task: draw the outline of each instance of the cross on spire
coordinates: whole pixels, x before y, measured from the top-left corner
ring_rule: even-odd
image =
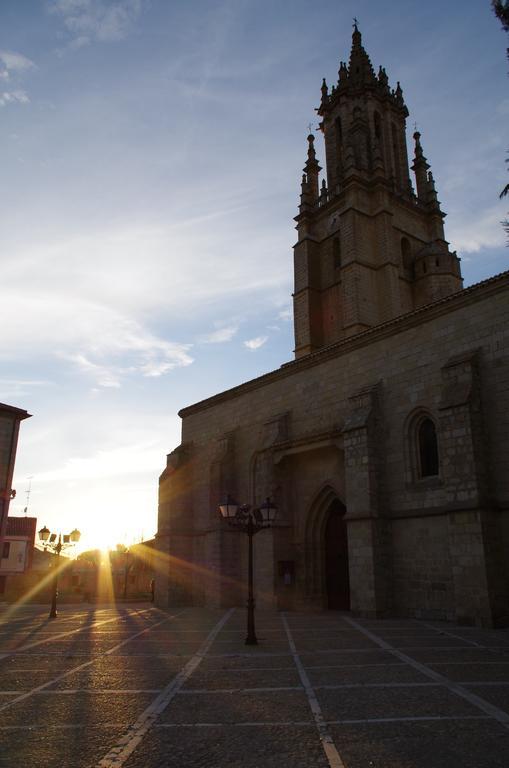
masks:
[[[356,17],[354,17],[353,20],[353,25],[356,30],[358,26],[358,21]]]

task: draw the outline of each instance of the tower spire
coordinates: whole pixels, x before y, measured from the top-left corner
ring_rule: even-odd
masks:
[[[428,203],[428,173],[429,165],[423,151],[420,141],[421,135],[417,129],[413,135],[415,145],[414,162],[413,160],[412,170],[414,171],[416,180],[416,189],[419,202],[424,203]]]
[[[307,160],[303,170],[306,176],[308,189],[308,192],[313,202],[317,201],[319,194],[319,173],[321,169],[316,158],[316,153],[314,147],[314,135],[311,132],[307,137],[308,145]]]
[[[349,75],[351,82],[357,85],[361,85],[370,82],[376,82],[376,77],[370,59],[362,44],[362,36],[359,30],[357,19],[354,19],[354,29],[352,35],[352,45],[349,63]]]

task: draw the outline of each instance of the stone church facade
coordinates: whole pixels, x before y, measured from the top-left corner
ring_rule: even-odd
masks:
[[[459,260],[444,238],[443,215],[418,131],[414,135],[413,192],[404,130],[408,113],[399,84],[391,90],[384,68],[376,74],[355,27],[349,63],[341,63],[338,82],[330,90],[324,80],[318,112],[324,138],[326,174],[321,182],[313,135],[309,135],[297,222],[298,239],[294,249],[294,302],[295,360],[272,372],[182,410],[182,444],[170,454],[161,477],[157,544],[162,565],[156,584],[156,603],[164,608],[182,604],[225,606],[244,603],[247,541],[219,519],[218,504],[228,491],[241,502],[259,506],[268,495],[278,506],[277,524],[255,536],[256,604],[298,610],[343,609],[365,617],[412,616],[491,626],[509,622],[509,272],[463,290]]]

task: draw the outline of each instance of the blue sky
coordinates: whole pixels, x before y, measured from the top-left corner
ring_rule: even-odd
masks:
[[[353,17],[357,16],[365,45],[375,67],[385,66],[392,86],[400,80],[410,112],[409,135],[416,120],[446,216],[446,237],[459,253],[467,286],[507,268],[507,254],[501,225],[507,205],[497,195],[506,182],[505,160],[509,106],[505,36],[488,2],[407,2],[268,0],[2,0],[0,7],[0,126],[2,169],[0,239],[3,284],[0,401],[28,409],[34,417],[22,425],[16,473],[17,498],[10,513],[22,513],[29,476],[33,476],[30,510],[44,524],[64,530],[80,527],[86,544],[125,542],[156,531],[157,479],[168,453],[180,442],[179,408],[272,369],[292,358],[293,341],[290,308],[294,224],[309,121],[315,123],[322,76],[335,81],[340,59],[348,59]]]

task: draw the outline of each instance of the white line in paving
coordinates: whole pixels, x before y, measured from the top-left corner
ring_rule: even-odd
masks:
[[[251,728],[256,727],[261,728],[284,727],[317,727],[313,721],[289,721],[265,722],[255,721],[257,722],[221,723],[154,723],[153,729],[204,728]],[[326,721],[326,725],[376,724],[408,722],[433,721],[484,721],[492,719],[486,715],[477,716],[425,716],[407,717],[337,720]],[[61,724],[10,725],[6,726],[0,726],[0,732],[9,731],[33,731],[45,729],[44,731],[60,730],[71,731],[69,730],[116,729],[125,728],[125,723],[98,723],[93,725],[81,723]]]
[[[73,695],[83,693],[92,696],[97,695],[120,694],[141,694],[150,693],[148,694],[158,693],[162,690],[161,688],[143,689],[105,689],[83,688],[67,688],[64,689],[36,691],[33,695],[38,696],[60,696]],[[19,694],[19,691],[13,693]],[[6,693],[0,691],[1,694]]]
[[[426,622],[422,621],[420,622],[422,625],[432,629],[439,634],[454,638],[463,640],[467,643],[475,647],[486,650],[490,650],[492,646],[487,646],[483,644],[463,637],[453,632],[441,628],[437,628]]]
[[[509,729],[509,714],[478,696],[472,693],[458,683],[456,683],[425,665],[404,654],[401,650],[393,647],[389,643],[363,627],[360,623],[349,617],[345,617],[345,620],[365,635],[382,648],[408,664],[436,682],[446,686],[452,692],[464,699],[496,720]]]
[[[472,661],[447,661],[443,662],[433,661],[432,664],[434,666],[462,665],[492,665],[508,665],[509,661],[496,660],[492,661],[479,660],[474,662]]]
[[[459,685],[480,686],[504,686],[509,687],[509,680],[505,681],[484,681],[468,680],[466,681],[458,681]]]
[[[47,682],[41,685],[36,687],[12,700],[0,706],[0,712],[18,702],[24,700],[37,693],[44,690],[53,684],[73,673],[80,671],[95,663],[99,659],[103,656],[110,654],[114,651],[116,647],[107,652],[96,656],[92,659],[78,666],[64,672]],[[131,636],[130,641],[151,630],[151,626],[149,626]],[[165,622],[175,618],[184,611],[178,613],[167,617],[153,626],[157,626]],[[118,646],[125,645],[126,640]]]
[[[268,693],[292,691],[302,691],[303,689],[301,685],[296,686],[264,687],[233,688],[195,689],[190,688],[178,691],[178,695],[182,696],[197,695],[211,695],[241,693]]]
[[[287,636],[290,649],[309,703],[326,757],[329,764],[330,768],[345,768],[345,766],[324,720],[321,708],[305,669],[301,661],[294,642],[289,625],[284,614],[281,617]]]
[[[356,719],[331,720],[325,721],[325,725],[377,724],[408,722],[435,721],[442,721],[446,720],[455,721],[484,721],[492,719],[486,715],[467,716],[416,716],[384,718]],[[217,727],[230,728],[255,727],[308,726],[315,726],[314,722],[301,721],[257,722],[243,722],[235,723],[229,722],[223,723],[219,722],[215,723],[158,723],[153,727],[162,729],[167,728],[204,728]]]
[[[115,746],[99,761],[96,768],[121,768],[141,742],[144,737],[153,726],[156,719],[163,712],[186,681],[190,677],[200,664],[214,640],[236,609],[233,608],[227,611],[209,634],[200,648],[166,688],[162,692],[142,713]]]

